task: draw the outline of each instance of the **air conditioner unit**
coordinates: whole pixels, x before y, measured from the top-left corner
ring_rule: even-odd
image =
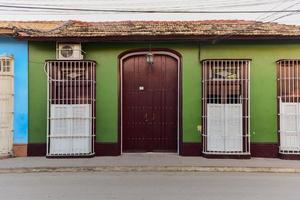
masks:
[[[81,44],[79,43],[69,44],[71,43],[58,43],[57,46],[57,59],[60,60],[82,60],[83,58],[81,47]]]

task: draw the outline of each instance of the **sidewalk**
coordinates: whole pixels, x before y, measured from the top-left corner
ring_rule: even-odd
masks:
[[[152,153],[140,154],[131,153],[129,154],[123,154],[122,156],[114,157],[99,157],[79,159],[47,159],[44,157],[13,158],[0,160],[0,173],[20,173],[43,172],[81,172],[85,171],[98,172],[136,172],[150,171],[155,172],[253,172],[296,173],[300,173],[300,161],[262,158],[255,158],[243,160],[241,159],[208,159],[201,157],[182,157],[175,154]]]

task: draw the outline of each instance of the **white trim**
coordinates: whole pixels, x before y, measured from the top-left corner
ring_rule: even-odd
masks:
[[[14,124],[14,57],[12,56],[3,55],[1,56],[0,57],[0,61],[2,65],[2,62],[8,60],[10,65],[9,67],[9,71],[4,70],[3,65],[1,66],[0,73],[0,101],[0,115],[0,123],[7,121],[6,127],[2,125],[4,124],[0,124],[0,156],[9,156],[13,154],[13,146]]]
[[[177,154],[179,154],[180,150],[180,101],[180,72],[181,60],[179,56],[173,53],[166,51],[151,51],[151,52],[154,56],[157,55],[166,55],[176,59],[177,61],[177,74],[178,72],[177,81]],[[147,51],[138,51],[140,52],[135,52],[129,53],[125,55],[120,58],[120,89],[120,110],[121,117],[120,122],[120,136],[121,154],[123,154],[123,105],[123,61],[127,58],[132,56],[141,55],[145,55],[149,52]]]
[[[248,113],[247,111],[248,117],[248,134],[247,132],[248,136],[248,151],[250,155],[251,153],[251,133],[250,135],[251,123],[250,125],[251,121],[250,119],[251,117],[251,106],[250,108],[251,102],[251,95],[250,97],[251,86],[250,82],[251,80],[251,76],[250,72],[251,73],[250,69],[251,65],[251,61],[249,59],[248,66],[248,89],[247,87],[248,91]]]

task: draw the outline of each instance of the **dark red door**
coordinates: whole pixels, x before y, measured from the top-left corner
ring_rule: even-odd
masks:
[[[152,151],[167,151],[176,152],[177,148],[177,121],[178,99],[178,63],[176,59],[170,56],[164,55],[154,55],[154,60],[153,64],[147,64],[145,55],[136,55],[126,58],[123,62],[123,100],[122,105],[123,113],[122,124],[123,128],[122,133],[123,151],[149,152]]]

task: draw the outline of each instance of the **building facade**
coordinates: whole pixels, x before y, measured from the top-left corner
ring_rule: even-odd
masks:
[[[205,86],[204,72],[207,72],[208,61],[222,69],[229,65],[234,69],[241,62],[239,71],[246,70],[248,79],[244,81],[247,86],[238,86],[228,82],[228,88],[224,88],[232,98],[227,100],[235,103],[240,98],[247,98],[246,106],[247,112],[241,120],[248,121],[247,130],[241,130],[244,134],[246,139],[240,138],[243,142],[238,144],[244,146],[237,150],[229,150],[229,155],[238,154],[268,157],[277,157],[279,152],[277,97],[277,61],[283,59],[297,59],[300,48],[300,44],[267,44],[253,43],[249,44],[241,43],[231,44],[201,45],[189,43],[161,43],[153,45],[151,51],[154,56],[154,63],[152,67],[161,67],[163,61],[174,67],[174,79],[172,84],[177,87],[177,95],[170,96],[178,102],[169,102],[178,109],[173,116],[181,115],[168,122],[177,124],[170,139],[176,141],[163,147],[173,146],[169,149],[160,149],[162,144],[148,144],[141,141],[130,141],[130,137],[138,139],[139,132],[129,137],[126,143],[120,132],[121,96],[120,90],[130,90],[119,84],[126,78],[130,80],[132,76],[126,77],[127,72],[122,72],[120,66],[131,68],[134,64],[129,62],[146,63],[147,43],[136,44],[82,43],[86,59],[95,61],[97,65],[95,70],[96,78],[96,101],[95,110],[96,136],[95,151],[96,155],[118,155],[125,149],[121,148],[123,141],[123,148],[134,151],[163,150],[177,152],[181,155],[198,155],[202,154],[203,141],[209,139],[204,137],[203,131],[207,126],[203,120],[205,105],[205,90],[218,91],[213,87]],[[29,109],[29,150],[34,156],[36,151],[41,155],[45,155],[47,136],[47,77],[43,68],[43,63],[47,60],[55,59],[56,43],[30,42],[29,47],[30,56],[29,73]],[[144,87],[161,83],[159,80],[151,79],[146,83],[142,80],[143,84],[139,86],[136,82],[130,83],[137,87]],[[150,96],[143,97],[137,96],[128,106],[132,103],[138,105],[140,100],[147,101],[142,107],[146,107],[148,98],[155,98]],[[230,94],[230,85],[241,92],[244,87],[244,93],[248,95],[240,97],[240,94]],[[124,57],[130,55],[135,60],[125,60],[131,64],[123,63]],[[147,121],[143,113],[135,113]],[[216,99],[215,104],[227,104]],[[216,150],[223,154],[228,150]],[[167,116],[158,116],[161,121]],[[147,79],[147,75],[136,74],[141,76]],[[160,130],[156,131],[165,134],[169,134]],[[128,118],[134,120],[130,114],[128,114]],[[123,123],[140,123],[135,121]],[[121,81],[120,72],[124,75]],[[172,60],[168,60],[171,53]],[[210,149],[206,149],[209,156]],[[145,88],[139,88],[144,92]],[[215,96],[223,92],[219,91]],[[149,129],[146,126],[141,129]],[[156,117],[151,114],[150,118]],[[246,145],[249,140],[250,146]],[[164,121],[158,123],[168,123]],[[177,129],[181,131],[177,134]],[[157,150],[153,148],[157,145]]]
[[[28,41],[28,75],[29,79],[28,92],[28,156],[66,157],[113,156],[120,155],[124,152],[173,152],[183,156],[227,157],[236,158],[265,157],[300,158],[300,133],[298,126],[300,117],[299,102],[299,69],[300,27],[279,24],[241,21],[152,22],[114,22],[92,23],[72,21],[69,22],[41,22],[29,23],[15,30],[18,40]]]
[[[0,134],[0,157],[15,156],[27,156],[28,130],[28,41],[19,41],[10,37],[0,37],[0,107],[1,125]]]

